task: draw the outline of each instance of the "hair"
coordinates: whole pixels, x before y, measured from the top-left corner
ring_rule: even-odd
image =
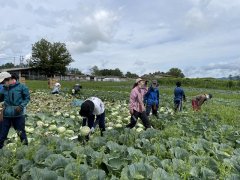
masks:
[[[134,89],[137,85],[138,87],[138,83],[134,83],[133,87],[131,88]]]
[[[92,101],[88,100],[86,100],[81,106],[81,108],[79,114],[82,116],[87,117],[91,115],[93,113],[94,109],[94,103]]]
[[[176,81],[176,86],[179,87],[181,86],[181,82],[179,80],[177,83]]]
[[[12,73],[14,74],[11,74],[11,79],[15,79],[16,81],[20,78],[19,77],[16,73]]]

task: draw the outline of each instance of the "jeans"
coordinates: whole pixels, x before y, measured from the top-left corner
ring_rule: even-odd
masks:
[[[180,100],[174,100],[174,110],[176,111],[179,110],[177,111],[182,111],[182,101]]]
[[[4,146],[4,142],[7,138],[8,133],[10,128],[12,124],[14,128],[17,132],[18,136],[19,136],[22,143],[26,145],[28,144],[28,142],[25,129],[25,116],[21,116],[19,117],[8,118],[4,117],[2,122],[1,125],[2,127],[0,135],[0,149]]]
[[[131,115],[130,123],[125,127],[130,128],[132,128],[136,125],[138,117],[139,118],[142,120],[142,121],[145,128],[151,128],[151,127],[148,117],[146,113],[146,111],[145,111],[141,113],[134,110],[132,117]]]
[[[101,132],[101,136],[103,136],[103,131],[105,131],[105,112],[104,112],[101,114],[96,116],[96,122],[95,119],[95,115],[91,115],[86,118],[83,118],[83,121],[82,126],[86,126],[87,123],[89,128],[91,129],[93,127],[95,128],[98,123],[99,125],[99,127]]]

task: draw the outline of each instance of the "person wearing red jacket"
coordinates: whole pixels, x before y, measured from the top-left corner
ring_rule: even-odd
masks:
[[[194,97],[193,96],[192,102],[192,106],[194,111],[198,111],[201,110],[201,107],[204,102],[211,99],[213,97],[212,94],[200,94],[202,95],[198,95]]]

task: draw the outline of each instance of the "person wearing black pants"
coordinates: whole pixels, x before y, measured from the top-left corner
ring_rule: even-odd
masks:
[[[99,98],[95,97],[91,97],[82,103],[81,108],[79,113],[83,118],[84,116],[82,126],[84,126],[89,125],[87,126],[91,129],[90,133],[93,133],[98,124],[101,132],[101,136],[103,136],[103,132],[105,131],[105,110],[103,102]],[[96,116],[96,120],[95,122],[95,118]]]
[[[143,100],[144,96],[148,90],[147,90],[145,81],[143,79],[139,78],[137,78],[132,90],[131,91],[129,105],[130,112],[131,116],[130,123],[127,125],[125,126],[128,128],[132,128],[136,125],[137,121],[138,117],[139,118],[142,120],[143,124],[146,129],[151,127],[148,116],[147,117],[146,111]]]
[[[137,123],[137,119],[139,118],[141,119],[143,124],[145,128],[151,128],[151,126],[147,115],[145,111],[141,113],[134,110],[133,114],[131,116],[130,123],[125,127],[131,128],[135,127],[136,123]]]
[[[27,136],[25,130],[25,118],[24,109],[30,100],[30,96],[28,88],[24,85],[20,83],[17,81],[17,77],[6,72],[2,72],[1,74],[0,72],[0,82],[4,82],[4,87],[1,93],[0,94],[0,102],[4,101],[4,105],[2,126],[2,130],[0,134],[0,149],[4,146],[4,142],[7,138],[8,133],[11,126],[12,124],[18,135],[19,136],[22,143],[26,145],[28,144]]]
[[[156,80],[154,80],[153,79],[152,84],[148,90],[149,91],[145,94],[144,98],[144,102],[146,105],[146,112],[147,116],[149,116],[152,109],[152,114],[156,116],[157,118],[158,116],[159,99],[159,93],[158,84]]]

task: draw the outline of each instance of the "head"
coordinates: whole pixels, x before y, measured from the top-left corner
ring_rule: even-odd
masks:
[[[135,82],[137,85],[137,86],[141,88],[144,87],[145,83],[145,80],[141,79],[142,78],[137,78]]]
[[[212,94],[208,94],[206,95],[207,99],[211,99],[213,97]]]
[[[158,85],[158,84],[157,80],[153,80],[152,83],[152,87],[157,87]]]
[[[13,84],[13,80],[11,74],[7,72],[1,72],[0,75],[0,82],[6,86],[10,86],[8,85]]]
[[[94,108],[94,103],[92,101],[88,100],[86,100],[86,101],[82,103],[81,108],[79,114],[83,117],[87,117],[93,114]]]
[[[181,82],[179,80],[177,83],[176,81],[176,86],[179,87],[181,86]]]
[[[206,100],[210,100],[212,98],[212,94],[204,94],[206,98]]]
[[[81,90],[82,86],[79,84],[75,84],[74,88],[80,88]]]
[[[56,88],[57,87],[60,87],[61,86],[60,83],[55,83]]]
[[[14,72],[11,76],[11,78],[16,80],[16,82],[19,78],[19,76],[15,73]]]

